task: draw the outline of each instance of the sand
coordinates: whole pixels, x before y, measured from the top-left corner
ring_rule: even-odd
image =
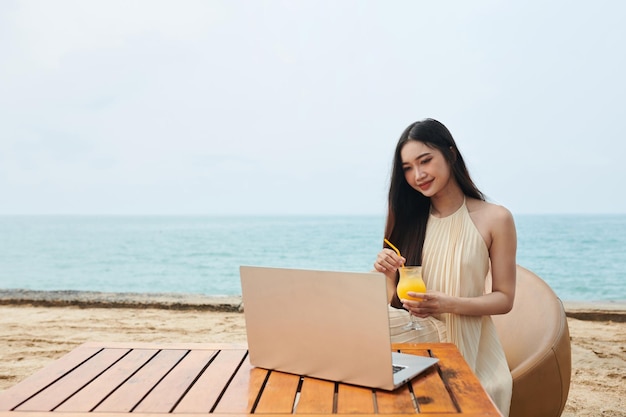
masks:
[[[54,306],[42,306],[25,303],[0,306],[0,338],[2,345],[0,352],[0,391],[9,388],[84,342],[93,341],[228,342],[246,342],[245,328],[243,314],[237,311],[222,311],[218,308],[188,306],[182,309],[164,308],[154,308],[151,304],[140,308],[94,306],[90,304]],[[603,309],[581,305],[566,306],[572,345],[572,381],[567,404],[563,416],[569,417],[580,416],[626,416],[626,329],[624,304]]]

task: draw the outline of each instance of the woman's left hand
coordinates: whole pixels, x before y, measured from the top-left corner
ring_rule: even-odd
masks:
[[[406,299],[403,300],[403,307],[409,311],[413,315],[421,318],[425,318],[432,315],[451,312],[453,308],[454,299],[455,298],[444,293],[436,291],[430,291],[426,293],[415,293],[409,292],[408,295],[418,298],[418,297],[422,297],[422,301],[414,301]]]

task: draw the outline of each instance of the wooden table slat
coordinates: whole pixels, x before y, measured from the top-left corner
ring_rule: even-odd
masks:
[[[78,412],[88,412],[95,408],[106,396],[112,392],[155,355],[159,351],[152,349],[139,349],[131,351],[103,373],[97,378],[64,402],[53,411],[58,412],[67,411]],[[120,349],[106,349],[109,351],[122,350]]]
[[[300,381],[300,376],[281,372],[274,371],[271,372],[264,388],[263,393],[254,411],[256,413],[267,413],[271,412],[286,413],[292,413],[297,391]]]
[[[412,388],[420,413],[441,412],[458,412],[454,402],[440,377],[438,373],[438,364],[436,368],[430,369],[422,375],[414,379],[411,383]]]
[[[412,380],[411,385],[420,413],[448,412],[458,412],[456,406],[439,375],[439,364],[436,365]],[[429,349],[402,349],[402,353],[424,356],[429,356]]]
[[[12,410],[30,396],[38,392],[58,379],[69,371],[103,349],[100,347],[89,347],[81,345],[62,357],[52,362],[44,368],[9,389],[0,392],[0,410],[5,411]]]
[[[232,375],[246,355],[246,351],[242,349],[236,350],[223,350],[219,351],[209,366],[202,374],[178,404],[174,410],[175,413],[198,412],[207,413],[213,409],[216,403],[229,381]]]
[[[337,394],[336,409],[338,414],[370,414],[375,412],[374,399],[372,388],[368,388],[344,384],[340,384],[338,387]]]
[[[126,349],[106,349],[99,352],[47,388],[16,408],[17,411],[51,411],[66,399],[70,397],[95,378],[128,352]]]
[[[376,401],[379,414],[391,414],[395,413],[402,414],[413,414],[417,411],[409,390],[408,385],[405,385],[391,392],[380,390],[376,392]]]
[[[223,413],[243,413],[241,414],[250,413],[268,373],[268,371],[260,368],[255,368],[250,365],[248,356],[246,356],[237,372],[234,376],[224,392],[213,412],[218,414]]]
[[[485,410],[493,410],[489,413],[484,413],[485,416],[500,416],[477,377],[471,370],[461,355],[454,348],[442,349],[442,345],[433,347],[433,356],[440,359],[438,365],[441,371],[442,382],[448,386],[453,392],[453,399],[463,413],[482,412]]]
[[[225,391],[217,406],[214,410],[215,413],[250,413],[257,400],[258,394],[261,390],[269,372],[264,369],[252,367],[249,362],[249,358],[246,357],[240,368]]]
[[[184,350],[162,350],[155,355],[150,361],[94,409],[94,411],[103,412],[130,412],[143,398],[163,377],[188,351]]]
[[[190,351],[176,367],[171,371],[167,375],[141,402],[132,412],[159,412],[172,410],[179,400],[189,388],[216,353],[215,351],[201,350],[196,351]]]
[[[304,377],[302,383],[300,397],[299,397],[296,409],[296,414],[331,414],[333,411],[335,388],[335,382],[327,381],[319,379]]]

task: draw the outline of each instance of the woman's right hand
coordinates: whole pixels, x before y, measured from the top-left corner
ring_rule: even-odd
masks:
[[[392,249],[385,248],[377,254],[377,258],[374,264],[374,267],[376,271],[383,273],[388,276],[395,276],[396,272],[406,261],[406,259],[402,257],[397,255]]]
[[[397,255],[395,251],[385,248],[378,255],[374,265],[375,270],[384,274],[387,278],[387,294],[388,302],[391,302],[396,291],[396,277],[398,269],[406,262],[405,258]]]

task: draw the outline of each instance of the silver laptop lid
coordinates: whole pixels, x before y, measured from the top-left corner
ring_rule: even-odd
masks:
[[[361,273],[241,266],[240,273],[250,361],[253,366],[378,388],[394,389],[385,276],[378,273]]]

